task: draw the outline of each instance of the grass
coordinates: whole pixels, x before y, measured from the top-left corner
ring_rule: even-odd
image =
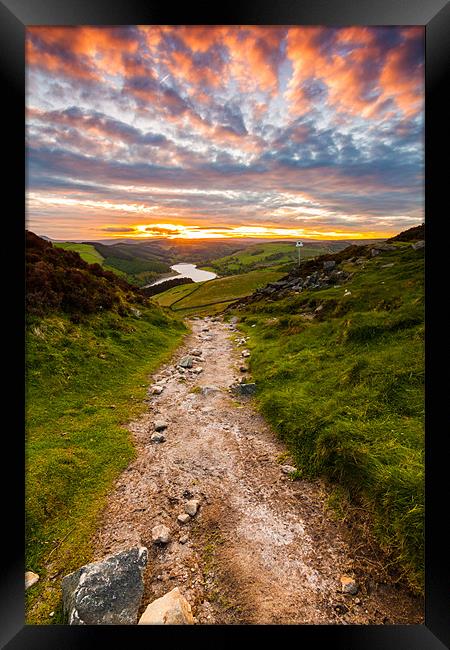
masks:
[[[259,301],[236,313],[241,317],[241,328],[251,337],[247,344],[252,353],[250,363],[252,374],[259,385],[258,402],[260,409],[285,441],[302,476],[322,476],[343,489],[353,502],[363,506],[369,514],[375,535],[413,589],[419,592],[423,589],[424,501],[424,280],[423,254],[400,244],[396,250],[366,261],[363,268],[344,262],[342,266],[355,273],[352,279],[341,287],[300,293],[272,303]],[[322,309],[312,321],[304,317],[320,305]],[[394,267],[382,268],[384,264],[394,262]],[[344,298],[345,288],[352,292]]]
[[[53,242],[53,246],[57,248],[61,248],[65,250],[70,250],[76,252],[78,252],[83,260],[91,264],[97,263],[103,266],[104,258],[95,248],[93,245],[87,244],[80,244],[68,242]]]
[[[170,306],[173,303],[180,298],[187,295],[195,288],[196,288],[196,284],[190,284],[181,285],[174,287],[154,296],[153,295],[153,300],[157,302],[160,305],[166,307]]]
[[[90,541],[107,494],[113,482],[135,455],[130,435],[124,425],[144,409],[148,375],[166,360],[179,343],[187,328],[176,318],[164,313],[157,307],[140,307],[141,315],[121,317],[111,312],[84,318],[81,324],[73,325],[66,316],[56,314],[30,322],[27,335],[26,464],[26,569],[36,571],[40,576],[39,582],[27,591],[27,624],[62,623],[60,607],[60,581],[63,576],[89,561],[91,556]],[[54,618],[49,618],[50,611],[56,611]]]
[[[214,311],[220,311],[233,301],[251,294],[256,289],[279,279],[285,274],[275,269],[253,271],[245,274],[220,278],[200,283],[185,285],[171,289],[166,292],[154,296],[160,305],[170,306],[174,311],[182,311],[187,314],[209,311],[212,306]]]

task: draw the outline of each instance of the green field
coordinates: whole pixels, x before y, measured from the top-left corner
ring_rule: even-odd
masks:
[[[165,307],[169,307],[174,302],[182,297],[187,295],[197,288],[197,283],[193,284],[189,283],[189,284],[182,285],[174,287],[162,293],[154,295],[151,299],[155,301],[160,305]]]
[[[259,387],[257,402],[261,410],[288,445],[301,477],[325,476],[335,487],[336,502],[356,505],[368,514],[375,536],[412,587],[419,592],[423,588],[424,507],[424,251],[413,251],[409,245],[399,244],[397,251],[387,252],[365,262],[365,268],[342,261],[341,268],[354,272],[353,278],[342,287],[303,292],[274,302],[259,301],[236,313],[241,320],[240,326],[250,339],[247,345],[251,351],[251,371]],[[308,319],[318,306],[323,308],[312,320]],[[352,295],[343,296],[346,288]]]
[[[61,248],[65,250],[70,250],[79,253],[83,260],[91,264],[97,263],[103,266],[104,257],[97,251],[93,245],[87,244],[82,244],[67,242],[53,242],[53,246],[57,248]]]
[[[275,269],[253,271],[242,275],[219,278],[205,282],[179,286],[157,295],[153,298],[161,305],[170,307],[175,311],[188,310],[193,313],[197,308],[204,308],[209,306],[222,304],[223,308],[227,307],[226,303],[249,295],[258,288],[275,281],[282,277],[285,273]]]
[[[37,572],[41,578],[36,585],[27,590],[27,624],[63,623],[60,605],[60,581],[62,576],[91,560],[89,541],[96,528],[97,517],[113,482],[134,456],[132,441],[124,425],[144,409],[148,377],[177,347],[186,331],[180,320],[164,313],[156,305],[149,307],[139,306],[140,315],[121,316],[112,312],[83,317],[83,323],[73,324],[67,315],[55,314],[30,321],[27,334],[26,461],[26,569]],[[50,611],[56,611],[54,618],[49,618]]]
[[[281,264],[296,263],[298,259],[298,251],[294,242],[263,242],[248,247],[243,250],[228,256],[216,259],[210,260],[207,267],[203,266],[204,270],[210,270],[214,271],[220,275],[228,275],[245,273],[252,270],[260,268],[266,268],[272,266],[277,266]],[[311,244],[306,243],[301,249],[301,258],[306,259],[330,252],[330,246],[325,244],[321,245],[319,242]]]

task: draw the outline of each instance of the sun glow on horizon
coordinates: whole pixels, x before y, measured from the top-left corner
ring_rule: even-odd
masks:
[[[168,223],[160,223],[156,224],[140,224],[129,227],[124,227],[122,231],[117,227],[104,230],[104,238],[112,238],[123,237],[141,239],[153,238],[174,239],[227,239],[250,238],[272,239],[276,238],[287,239],[298,239],[302,238],[311,239],[380,239],[387,238],[395,234],[395,230],[361,232],[357,231],[321,231],[302,228],[296,229],[265,226],[232,226],[212,228],[204,228],[200,226]]]

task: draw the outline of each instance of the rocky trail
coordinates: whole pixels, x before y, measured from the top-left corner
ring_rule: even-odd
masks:
[[[421,604],[402,587],[381,580],[375,563],[366,562],[362,573],[357,560],[358,553],[343,524],[333,520],[325,510],[326,492],[320,481],[291,480],[287,450],[254,407],[251,397],[232,393],[229,388],[242,379],[243,348],[235,340],[241,338],[235,327],[217,318],[191,319],[192,331],[175,357],[152,378],[147,412],[130,424],[138,456],[121,475],[111,493],[94,540],[94,556],[96,560],[134,546],[146,546],[149,554],[144,576],[144,592],[139,616],[149,603],[177,587],[190,604],[196,624],[395,624],[423,622]]]

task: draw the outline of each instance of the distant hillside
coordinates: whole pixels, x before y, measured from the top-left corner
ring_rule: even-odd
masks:
[[[226,241],[218,241],[172,240],[160,240],[132,241],[108,244],[96,242],[85,242],[93,247],[104,259],[104,267],[123,273],[130,283],[140,286],[148,284],[157,279],[163,274],[170,272],[170,266],[179,262],[192,263],[202,265],[209,259],[222,256],[243,248],[249,244]]]
[[[87,244],[82,244],[67,242],[51,242],[55,248],[61,248],[65,250],[70,250],[79,253],[82,259],[90,264],[98,263],[102,266],[104,261],[103,256],[96,250],[94,246]],[[47,242],[52,240],[46,239]]]
[[[66,312],[72,314],[86,314],[106,310],[125,311],[128,300],[142,302],[143,298],[137,294],[129,284],[112,272],[105,270],[98,264],[90,264],[82,259],[78,252],[55,247],[49,242],[39,237],[30,231],[26,231],[26,290],[27,310],[29,314],[40,315],[56,311]]]
[[[157,242],[147,243],[142,244],[138,243],[117,243],[109,245],[105,245],[97,242],[89,242],[97,252],[104,260],[104,266],[123,275],[130,283],[138,286],[142,286],[151,282],[170,270],[171,259],[166,248]]]
[[[205,265],[222,276],[246,273],[253,270],[286,264],[296,264],[298,260],[298,252],[295,241],[285,242],[287,241],[269,242],[264,241],[248,246],[244,249],[227,256],[216,259],[211,258]],[[346,246],[348,242],[315,242],[305,241],[301,251],[301,259],[307,259],[322,254],[340,250]]]
[[[420,225],[401,232],[397,235],[387,240],[387,241],[391,242],[400,241],[416,241],[425,240],[425,223]]]

